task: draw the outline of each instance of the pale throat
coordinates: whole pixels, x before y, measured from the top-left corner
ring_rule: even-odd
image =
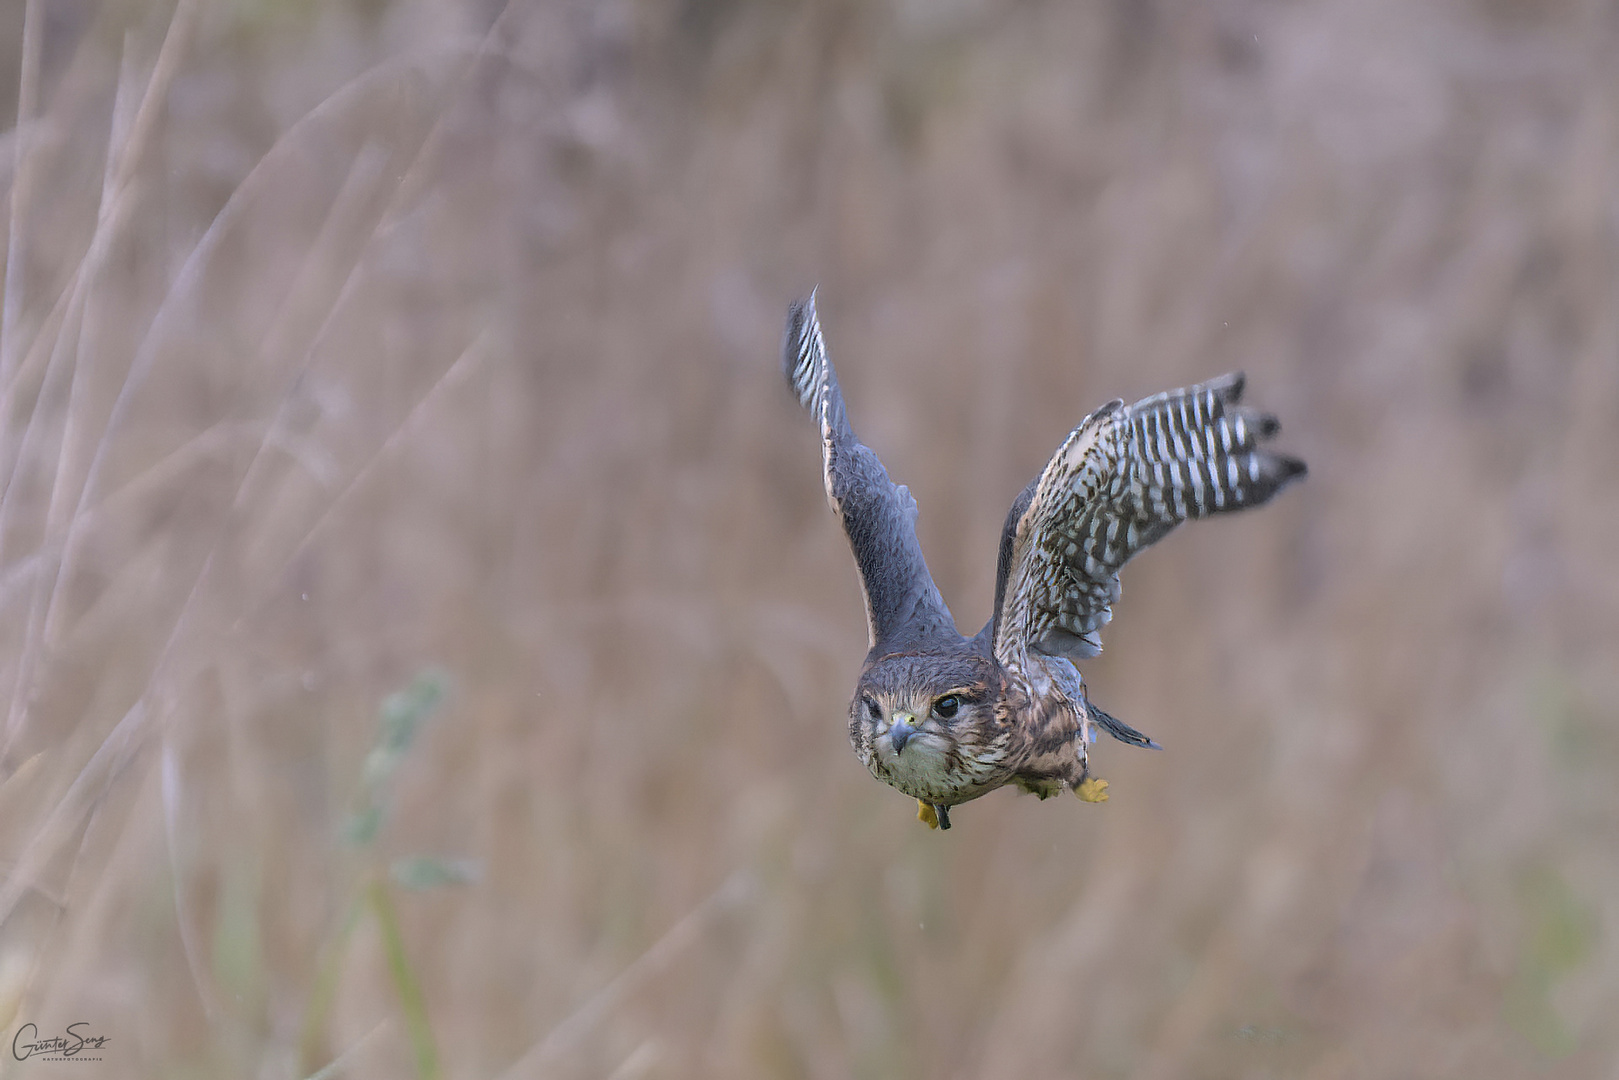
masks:
[[[876,748],[881,767],[890,783],[917,797],[939,797],[951,788],[948,754],[936,741],[941,737],[935,732],[918,730],[917,734],[907,741],[902,751],[896,753],[885,735],[880,737]]]

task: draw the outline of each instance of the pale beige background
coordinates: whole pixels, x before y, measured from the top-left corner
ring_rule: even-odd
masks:
[[[347,1049],[342,1075],[409,1077],[416,1062],[376,921],[357,925],[310,1046],[300,1034],[351,896],[383,861],[415,852],[480,861],[475,884],[392,894],[446,1077],[1613,1077],[1619,1072],[1619,62],[1619,7],[1593,0],[1348,0],[539,3],[450,0],[16,0],[0,6],[0,115],[25,118],[0,141],[8,258],[0,373],[0,1009],[8,1026],[89,1021],[112,1039],[102,1064],[0,1063],[4,1076],[303,1077]],[[1099,701],[1167,749],[1097,748],[1115,797],[1103,807],[995,793],[931,834],[849,754],[841,718],[866,639],[850,555],[822,501],[814,434],[779,382],[776,353],[786,302],[815,283],[856,428],[921,502],[921,541],[964,629],[988,617],[997,531],[1011,498],[1089,408],[1241,368],[1312,474],[1267,511],[1184,530],[1131,566],[1105,655],[1086,669]],[[343,842],[384,696],[436,665],[454,686],[392,776],[390,812],[371,849]]]

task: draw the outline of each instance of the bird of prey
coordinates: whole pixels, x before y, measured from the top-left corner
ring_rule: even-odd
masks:
[[[991,620],[972,638],[961,635],[926,565],[914,528],[918,507],[906,487],[894,484],[876,455],[855,437],[824,341],[812,295],[790,307],[783,344],[783,369],[791,389],[820,427],[825,493],[850,542],[864,593],[870,644],[847,716],[853,750],[874,776],[918,801],[918,818],[933,828],[950,828],[949,809],[1009,783],[1044,798],[1069,789],[1088,802],[1105,801],[1107,784],[1088,772],[1088,749],[1097,728],[1129,744],[1156,749],[1156,743],[1092,704],[1075,662],[1100,653],[1099,632],[1120,594],[1119,569],[1182,521],[1259,506],[1307,470],[1303,462],[1262,446],[1280,430],[1275,417],[1238,406],[1245,379],[1238,373],[1127,405],[1117,399],[1092,412],[1071,432],[1039,475],[1015,499],[1003,527]]]

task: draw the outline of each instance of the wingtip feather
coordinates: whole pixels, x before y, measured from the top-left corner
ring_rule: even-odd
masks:
[[[816,289],[807,296],[790,304],[782,345],[782,360],[783,372],[790,389],[802,406],[809,407],[813,401],[818,381],[818,369],[824,350],[816,309]]]

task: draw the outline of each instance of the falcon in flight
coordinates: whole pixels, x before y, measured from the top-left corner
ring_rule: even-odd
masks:
[[[961,635],[924,561],[914,527],[918,505],[853,433],[811,296],[789,310],[782,362],[791,389],[820,427],[825,492],[850,541],[863,588],[870,644],[848,713],[852,748],[874,776],[919,801],[918,818],[933,828],[950,828],[949,809],[1009,783],[1044,798],[1069,789],[1088,802],[1106,801],[1106,782],[1088,775],[1088,749],[1096,728],[1132,745],[1155,748],[1158,744],[1091,704],[1075,662],[1100,653],[1099,632],[1120,593],[1119,569],[1183,521],[1258,506],[1307,470],[1303,462],[1263,447],[1280,429],[1276,418],[1238,406],[1245,378],[1235,374],[1126,405],[1117,399],[1091,413],[1070,433],[1040,474],[1014,500],[1002,532],[991,621],[971,638]]]

